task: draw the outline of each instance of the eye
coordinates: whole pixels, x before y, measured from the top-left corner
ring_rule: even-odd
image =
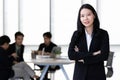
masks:
[[[80,17],[84,17],[84,15],[82,13]]]
[[[90,12],[88,15],[89,16],[91,16]]]

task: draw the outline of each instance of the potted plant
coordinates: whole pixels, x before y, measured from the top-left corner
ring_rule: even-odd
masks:
[[[60,57],[61,51],[61,47],[53,47],[52,51],[51,54],[52,52],[51,56],[52,58],[56,58]]]

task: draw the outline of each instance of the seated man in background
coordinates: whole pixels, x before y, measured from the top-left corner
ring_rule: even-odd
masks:
[[[38,54],[46,55],[50,55],[53,48],[53,47],[58,46],[51,41],[52,36],[50,32],[47,32],[43,34],[44,42],[43,44],[42,42],[39,46],[38,50]],[[58,67],[60,66],[57,66],[51,67],[53,66],[49,67],[49,69],[47,69],[50,70],[54,71],[60,68]],[[47,72],[45,76],[45,79],[43,80],[51,80],[49,79],[48,78],[48,71]],[[45,67],[44,66],[40,66],[41,70]],[[44,54],[42,53],[44,50]]]
[[[24,49],[24,45],[22,44],[24,36],[24,34],[20,32],[16,32],[15,35],[15,42],[14,43],[10,45],[9,50],[10,54],[14,61],[13,62],[13,66],[12,67],[15,72],[15,77],[14,75],[13,80],[17,77],[22,77],[25,79],[23,80],[28,80],[31,78],[29,77],[35,78],[39,79],[38,78],[37,74],[36,76],[35,73],[31,68],[29,65],[28,66],[26,62],[25,64],[23,57]]]
[[[1,36],[0,39],[0,80],[7,80],[11,77],[13,77],[14,73],[14,71],[12,69],[12,59],[10,59],[8,55],[7,50],[9,46],[10,40],[8,36],[4,35],[5,36]]]

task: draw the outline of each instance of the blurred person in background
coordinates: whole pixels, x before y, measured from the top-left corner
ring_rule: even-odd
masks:
[[[12,57],[11,59],[8,55],[8,51],[7,51],[9,47],[10,39],[8,36],[4,35],[0,37],[0,80],[8,80],[9,78],[14,76],[14,71],[12,69]]]
[[[39,78],[36,74],[35,76],[35,73],[29,65],[25,62],[24,61],[23,55],[24,51],[24,47],[23,42],[24,34],[23,33],[18,31],[18,32],[15,33],[15,42],[10,45],[9,50],[9,56],[10,54],[13,59],[13,66],[12,67],[15,72],[15,77],[14,75],[13,80],[17,77],[22,77],[26,80],[29,80],[31,77],[33,79],[34,78],[38,79]]]
[[[46,32],[43,34],[44,42],[45,43],[41,43],[39,46],[38,50],[38,54],[43,55],[49,55],[50,57],[51,53],[51,52],[54,46],[55,48],[57,45],[51,41],[52,35],[50,32]],[[48,70],[49,70],[51,71],[55,71],[59,69],[61,67],[57,66],[50,66]],[[48,77],[48,71],[47,72],[45,76],[44,80],[50,80]],[[44,67],[45,66],[41,66],[37,65],[39,66],[42,71]],[[43,51],[44,53],[45,54],[42,53]]]

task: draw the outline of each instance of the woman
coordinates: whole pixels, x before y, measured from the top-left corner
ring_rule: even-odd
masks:
[[[107,31],[101,29],[99,25],[100,25],[98,17],[96,12],[94,8],[89,4],[83,4],[80,9],[79,11],[77,23],[77,29],[74,33],[73,35],[69,46],[68,55],[71,60],[75,60],[75,66],[73,80],[106,80],[106,77],[104,67],[104,61],[107,60],[109,52],[109,37]]]

